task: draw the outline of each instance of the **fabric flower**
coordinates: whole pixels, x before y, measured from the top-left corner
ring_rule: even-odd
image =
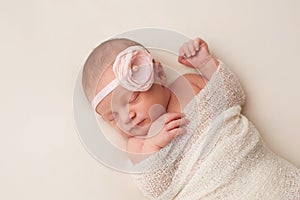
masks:
[[[113,65],[113,70],[117,79],[123,87],[131,91],[147,91],[152,86],[154,79],[154,75],[152,59],[150,53],[147,52],[146,49],[140,46],[131,46],[118,54]]]

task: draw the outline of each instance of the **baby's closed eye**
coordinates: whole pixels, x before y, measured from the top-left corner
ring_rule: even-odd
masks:
[[[134,92],[131,96],[129,100],[129,103],[133,103],[137,101],[140,94],[140,92]]]

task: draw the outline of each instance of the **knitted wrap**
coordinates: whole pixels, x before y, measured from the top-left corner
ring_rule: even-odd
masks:
[[[207,84],[189,103],[183,110],[190,123],[186,125],[187,133],[178,136],[162,149],[134,166],[135,170],[143,173],[131,175],[144,195],[150,199],[182,199],[186,200],[203,199],[294,199],[300,199],[300,169],[272,152],[264,142],[256,128],[246,117],[241,114],[242,106],[245,102],[245,94],[237,78],[221,61],[217,70]]]

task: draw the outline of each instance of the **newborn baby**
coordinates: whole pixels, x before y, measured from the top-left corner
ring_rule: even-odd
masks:
[[[86,61],[83,72],[83,86],[87,97],[96,112],[122,135],[128,139],[127,151],[135,155],[146,155],[144,156],[130,156],[135,170],[142,173],[133,176],[139,188],[145,196],[151,199],[293,199],[300,199],[300,172],[297,167],[272,152],[264,142],[256,128],[246,117],[241,114],[242,107],[245,102],[245,94],[237,78],[221,61],[216,59],[210,54],[206,43],[199,38],[187,42],[180,47],[178,61],[186,66],[196,68],[202,74],[186,74],[178,78],[168,88],[163,66],[152,58],[148,50],[139,43],[126,39],[112,39],[101,44],[93,51]]]
[[[83,84],[86,94],[95,110],[106,122],[110,124],[124,137],[128,138],[127,147],[128,152],[139,154],[147,154],[155,152],[164,147],[175,137],[186,132],[183,126],[189,122],[181,112],[185,106],[205,85],[217,68],[218,62],[214,57],[210,55],[207,45],[203,40],[197,38],[184,43],[179,51],[179,61],[187,66],[194,67],[200,70],[203,76],[196,74],[186,74],[176,80],[169,86],[166,85],[166,77],[164,69],[160,62],[154,60],[146,48],[136,42],[126,39],[113,39],[105,42],[98,46],[89,57],[84,67],[83,76]]]

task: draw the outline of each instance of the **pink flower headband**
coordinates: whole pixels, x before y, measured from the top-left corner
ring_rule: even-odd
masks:
[[[113,70],[116,78],[100,91],[94,98],[92,102],[93,109],[96,110],[97,105],[110,93],[116,88],[119,84],[130,91],[147,91],[152,85],[154,80],[154,76],[152,59],[150,53],[148,53],[146,49],[141,46],[131,46],[119,53],[114,62],[113,66]]]

